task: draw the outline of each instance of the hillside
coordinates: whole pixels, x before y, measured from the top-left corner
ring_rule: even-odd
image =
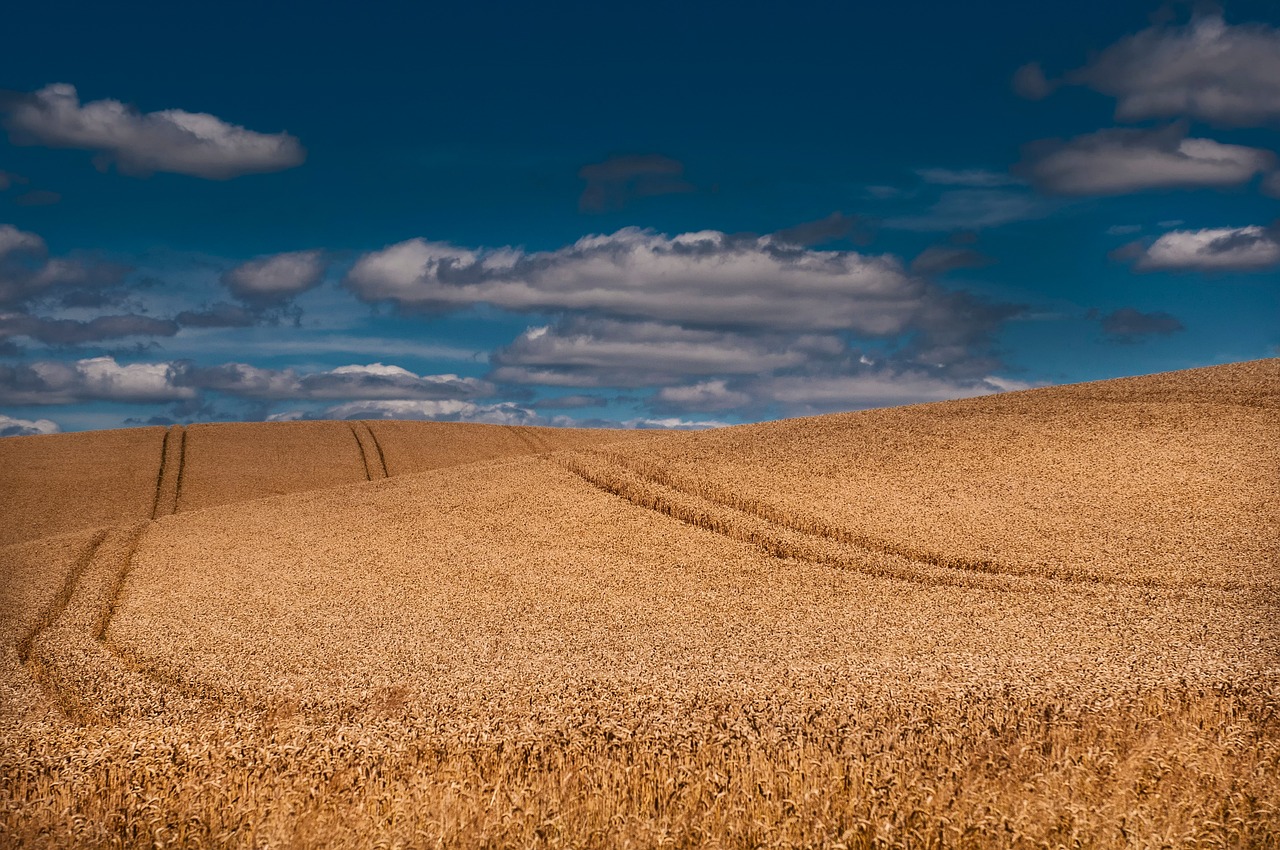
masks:
[[[9,583],[0,598],[5,660],[2,770],[10,796],[0,820],[0,844],[36,846],[173,843],[292,846],[692,845],[753,846],[1263,846],[1280,839],[1280,618],[1280,359],[1162,375],[675,435],[390,422],[207,426],[0,440]]]

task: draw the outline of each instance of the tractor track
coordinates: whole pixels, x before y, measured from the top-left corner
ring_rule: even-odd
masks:
[[[1201,584],[1176,584],[1130,581],[1088,573],[1047,572],[1040,574],[1005,566],[995,561],[951,557],[870,540],[844,530],[816,523],[811,531],[785,519],[777,511],[739,499],[716,497],[671,480],[668,476],[609,452],[586,450],[550,456],[552,460],[596,488],[641,507],[725,537],[756,546],[771,556],[806,561],[876,576],[925,584],[1008,591],[1041,592],[1073,587],[1082,592],[1105,589],[1229,592],[1238,592],[1240,588]]]
[[[362,420],[357,423],[363,428],[372,444],[374,451],[377,457],[381,473],[379,477],[384,478],[390,477],[389,469],[387,463],[385,454],[376,433],[373,429],[370,422],[365,420]],[[373,455],[366,455],[367,458]]]
[[[181,492],[181,486],[185,463],[187,429],[183,426],[177,425],[169,428],[165,433],[161,448],[161,453],[151,516],[152,520],[177,513]]]

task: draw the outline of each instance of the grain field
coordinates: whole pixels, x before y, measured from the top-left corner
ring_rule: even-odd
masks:
[[[146,474],[123,475],[120,501],[85,518],[41,502],[38,490],[3,485],[17,525],[0,551],[12,580],[0,595],[4,648],[0,845],[18,847],[807,847],[880,848],[1271,847],[1280,837],[1280,360],[1117,381],[675,435],[387,422],[192,427],[131,433]],[[55,437],[0,440],[0,458],[23,467],[15,482],[58,476],[59,492],[95,480],[92,435],[76,436],[60,460]]]

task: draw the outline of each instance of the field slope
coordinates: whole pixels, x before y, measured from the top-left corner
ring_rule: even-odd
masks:
[[[0,726],[0,844],[7,846],[405,846],[1262,847],[1280,842],[1280,360],[1268,360],[1164,375],[677,435],[391,422],[196,426],[0,441],[7,585],[0,594],[4,713]]]

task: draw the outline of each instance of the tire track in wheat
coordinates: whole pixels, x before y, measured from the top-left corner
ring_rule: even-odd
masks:
[[[372,476],[370,470],[368,453],[358,427],[356,423],[350,423],[350,427],[352,434],[356,441],[366,478],[366,481],[372,481]]]
[[[184,426],[176,425],[171,427],[166,431],[161,447],[161,452],[151,515],[152,521],[178,512],[185,461],[187,430]]]
[[[1030,574],[953,566],[939,558],[915,558],[904,552],[871,548],[817,531],[811,532],[761,514],[735,507],[654,479],[620,462],[608,453],[588,450],[550,456],[555,462],[593,486],[641,507],[735,540],[754,545],[773,557],[797,559],[875,576],[926,584],[1004,591],[1035,592],[1061,592],[1069,587],[1084,592],[1105,587],[1131,588],[1148,586],[1105,577]]]
[[[48,629],[67,607],[77,585],[100,545],[109,533],[107,528],[94,533],[70,567],[65,578],[64,583],[52,601],[39,614],[34,625],[18,642],[17,651],[19,662],[24,665],[29,661],[33,644],[39,634]]]
[[[77,558],[57,596],[18,646],[18,659],[50,703],[66,718],[77,723],[113,722],[130,717],[158,716],[163,713],[190,712],[209,700],[217,701],[222,695],[209,687],[185,682],[175,674],[147,667],[113,645],[107,634],[119,607],[139,544],[153,520],[98,531]]]
[[[374,448],[374,453],[377,457],[379,466],[381,470],[380,478],[386,478],[390,477],[389,469],[384,451],[375,431],[369,421],[360,421],[358,424],[362,426],[370,439]]]

